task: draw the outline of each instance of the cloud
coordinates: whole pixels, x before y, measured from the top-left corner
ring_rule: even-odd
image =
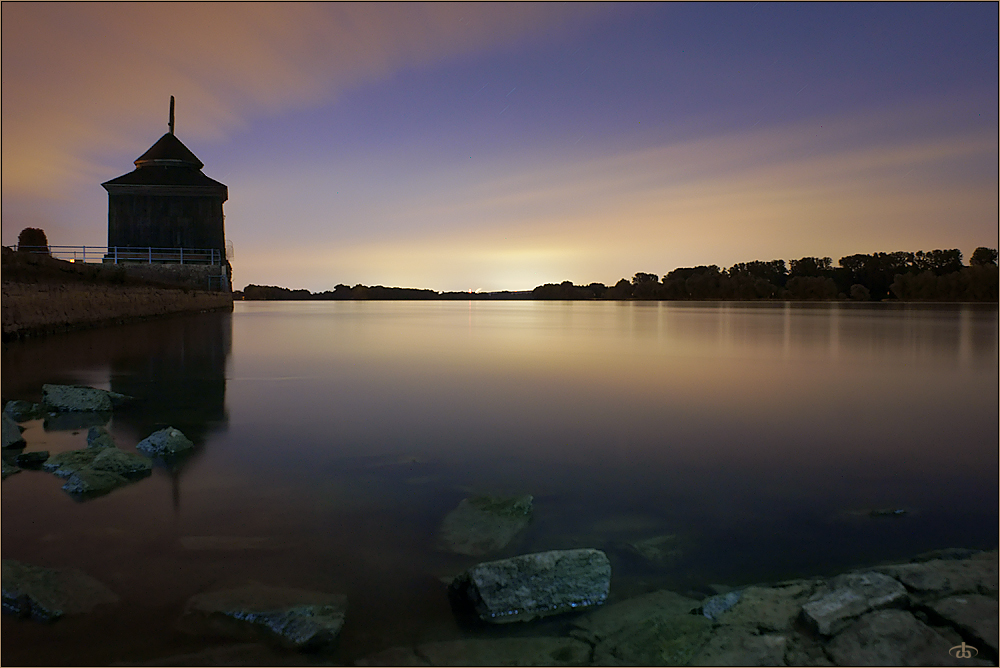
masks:
[[[2,4],[3,193],[49,196],[69,185],[91,183],[103,156],[129,149],[137,153],[147,148],[150,119],[162,119],[165,132],[168,95],[178,98],[178,131],[193,139],[222,137],[264,115],[321,104],[351,86],[450,57],[497,47],[592,14],[594,9],[556,4],[510,4],[408,3],[376,4],[308,3],[6,3]]]

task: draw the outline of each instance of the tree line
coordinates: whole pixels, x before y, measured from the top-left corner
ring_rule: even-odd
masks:
[[[601,283],[577,286],[570,281],[541,285],[530,291],[478,293],[462,292],[440,292],[424,289],[338,284],[333,290],[316,293],[273,286],[248,285],[241,294],[245,300],[391,300],[438,299],[639,300],[842,300],[865,301],[897,300],[908,301],[998,301],[998,250],[981,247],[974,251],[967,266],[959,249],[860,254],[841,257],[835,267],[830,257],[805,257],[787,262],[781,260],[741,262],[725,270],[716,265],[677,268],[662,277],[654,273],[638,272],[630,280],[623,278],[611,287]]]
[[[569,281],[539,286],[532,291],[534,299],[747,300],[847,300],[861,301],[894,299],[908,301],[998,301],[997,249],[979,247],[972,254],[969,266],[964,265],[961,251],[957,249],[910,252],[859,254],[842,257],[835,268],[830,257],[804,257],[786,264],[784,260],[740,262],[725,270],[715,265],[678,268],[661,277],[654,273],[637,272],[631,280],[623,278],[610,287],[600,283],[578,286]]]

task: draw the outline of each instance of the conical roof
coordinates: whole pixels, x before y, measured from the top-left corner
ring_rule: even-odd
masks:
[[[201,170],[204,165],[174,134],[167,132],[141,156],[134,161],[137,168],[156,167],[187,167]]]

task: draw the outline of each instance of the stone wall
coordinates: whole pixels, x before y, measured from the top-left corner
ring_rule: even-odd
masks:
[[[221,290],[227,292],[231,291],[231,285],[226,273],[228,268],[224,265],[190,264],[123,263],[116,266],[123,269],[127,276],[137,280],[155,283],[178,285],[198,290]]]
[[[167,289],[149,286],[75,283],[21,283],[4,281],[2,288],[2,332],[4,340],[20,338],[76,329],[121,323],[173,313],[225,309],[232,310],[232,294],[228,292],[212,292],[197,290]]]

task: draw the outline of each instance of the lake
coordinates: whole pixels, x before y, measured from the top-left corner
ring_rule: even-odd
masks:
[[[237,302],[233,313],[197,314],[3,345],[3,399],[40,400],[42,383],[87,384],[140,398],[107,426],[126,451],[155,430],[174,425],[195,442],[198,451],[176,471],[157,468],[151,477],[93,500],[79,503],[60,490],[63,480],[44,472],[25,471],[2,482],[2,557],[48,567],[76,567],[102,581],[123,598],[112,608],[45,626],[4,616],[2,660],[6,665],[141,662],[212,646],[212,641],[183,635],[171,628],[189,596],[249,580],[348,595],[348,615],[334,659],[343,662],[395,645],[460,637],[527,633],[524,627],[469,628],[455,621],[442,581],[483,560],[557,548],[594,547],[607,551],[613,566],[611,601],[662,588],[703,597],[713,584],[737,585],[840,571],[945,547],[995,548],[998,540],[998,324],[996,305],[477,301],[473,302]],[[533,494],[535,511],[530,526],[503,551],[479,558],[447,553],[436,542],[441,519],[466,496],[481,494]],[[87,428],[38,420],[25,424],[28,450],[60,451],[84,447]],[[634,549],[636,542],[670,536],[670,557],[652,561]]]

